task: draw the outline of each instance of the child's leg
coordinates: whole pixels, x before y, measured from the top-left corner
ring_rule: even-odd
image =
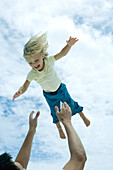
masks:
[[[65,139],[66,137],[59,122],[57,115],[56,114],[55,107],[56,105],[59,109],[60,111],[60,100],[58,100],[59,96],[55,93],[56,94],[52,93],[48,93],[43,91],[43,94],[50,108],[51,115],[53,118],[53,123],[55,123],[58,129],[60,136],[60,138]],[[57,122],[59,123],[56,123]]]
[[[90,121],[87,119],[83,113],[84,112],[80,112],[79,114],[82,119],[87,127],[90,125]]]
[[[61,139],[66,139],[66,137],[61,126],[59,122],[57,123],[56,124],[56,125],[58,129],[60,136]]]
[[[86,126],[89,126],[90,125],[90,121],[86,118],[82,111],[83,109],[83,107],[79,105],[78,104],[78,103],[73,100],[70,95],[67,89],[65,84],[62,84],[62,87],[59,89],[63,92],[61,93],[60,91],[60,99],[59,100],[63,102],[67,102],[67,103],[70,107],[72,111],[72,116],[76,114],[76,113],[80,113],[79,114],[83,120]]]

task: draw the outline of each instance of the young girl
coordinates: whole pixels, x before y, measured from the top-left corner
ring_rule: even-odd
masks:
[[[38,35],[33,36],[25,45],[24,48],[24,57],[28,63],[32,68],[30,72],[28,74],[25,83],[20,88],[13,96],[13,100],[18,97],[26,91],[32,80],[34,80],[39,83],[43,90],[43,94],[50,108],[51,114],[53,118],[53,123],[55,123],[59,131],[60,137],[63,139],[67,138],[66,137],[63,131],[58,119],[56,115],[55,106],[57,106],[60,110],[60,102],[66,102],[70,106],[72,111],[72,115],[79,113],[80,116],[83,120],[86,126],[90,126],[90,121],[86,118],[82,111],[84,107],[79,106],[77,102],[74,101],[71,97],[68,92],[65,84],[63,84],[56,71],[54,67],[54,64],[56,60],[58,60],[67,54],[71,48],[78,40],[77,38],[72,38],[71,36],[67,42],[67,45],[57,54],[56,55],[47,57],[48,55],[47,51],[48,45],[46,32],[40,36]]]

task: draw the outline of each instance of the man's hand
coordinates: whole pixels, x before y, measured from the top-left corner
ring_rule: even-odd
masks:
[[[34,111],[32,111],[29,117],[29,130],[35,130],[36,131],[37,124],[37,120],[39,116],[40,112],[38,111],[34,119],[33,120],[33,115]]]
[[[37,113],[34,119],[33,120],[33,115],[34,111],[32,111],[29,117],[29,130],[22,146],[15,160],[15,162],[17,162],[21,164],[23,168],[27,169],[27,166],[29,161],[31,150],[33,139],[36,131],[37,123],[37,119],[40,113],[39,110]]]
[[[66,41],[69,46],[73,46],[79,39],[75,38],[73,38],[70,36],[69,40]]]
[[[71,121],[71,116],[72,114],[71,109],[65,101],[64,104],[63,102],[61,108],[60,113],[58,108],[59,107],[55,106],[56,114],[60,122],[61,121],[62,123],[69,122]]]

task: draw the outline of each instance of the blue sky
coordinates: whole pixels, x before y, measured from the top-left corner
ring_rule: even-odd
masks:
[[[43,170],[58,170],[62,168],[70,158],[69,151],[67,145],[67,141],[60,139],[55,125],[53,125],[48,106],[42,94],[42,91],[40,87],[36,82],[32,82],[26,93],[24,94],[14,101],[12,101],[12,96],[20,87],[24,83],[27,74],[30,70],[30,66],[26,62],[23,57],[23,50],[24,44],[28,41],[31,36],[41,32],[48,31],[48,37],[49,47],[48,49],[49,55],[53,55],[57,53],[66,45],[66,41],[70,35],[78,38],[79,40],[72,48],[68,55],[56,63],[56,68],[59,75],[63,82],[66,83],[68,89],[71,95],[80,105],[84,106],[84,112],[91,121],[91,127],[86,128],[79,116],[77,115],[72,118],[73,125],[81,139],[86,151],[88,159],[84,170],[111,170],[113,166],[112,159],[113,161],[113,141],[112,143],[113,136],[112,132],[113,126],[113,109],[112,105],[113,101],[113,48],[113,22],[112,18],[113,14],[113,4],[112,0],[103,0],[99,1],[81,0],[59,0],[55,1],[45,0],[39,1],[41,0],[16,0],[5,0],[0,2],[0,81],[1,79],[0,88],[0,153],[7,151],[15,158],[23,141],[28,129],[28,119],[30,112],[40,110],[41,113],[38,122],[37,132],[34,139],[30,161],[28,169],[30,170],[34,169]]]

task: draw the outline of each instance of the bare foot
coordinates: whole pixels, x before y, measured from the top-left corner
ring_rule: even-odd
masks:
[[[87,119],[83,113],[84,112],[80,112],[79,114],[82,119],[87,127],[90,125],[90,121]]]
[[[66,137],[61,127],[59,130],[60,138],[62,139],[66,139]]]
[[[58,129],[59,133],[61,139],[66,139],[66,137],[64,133],[60,124],[60,122],[59,122],[57,123],[56,124],[56,125]]]
[[[88,127],[90,125],[90,121],[85,117],[84,119],[83,117],[83,120],[86,126]]]

